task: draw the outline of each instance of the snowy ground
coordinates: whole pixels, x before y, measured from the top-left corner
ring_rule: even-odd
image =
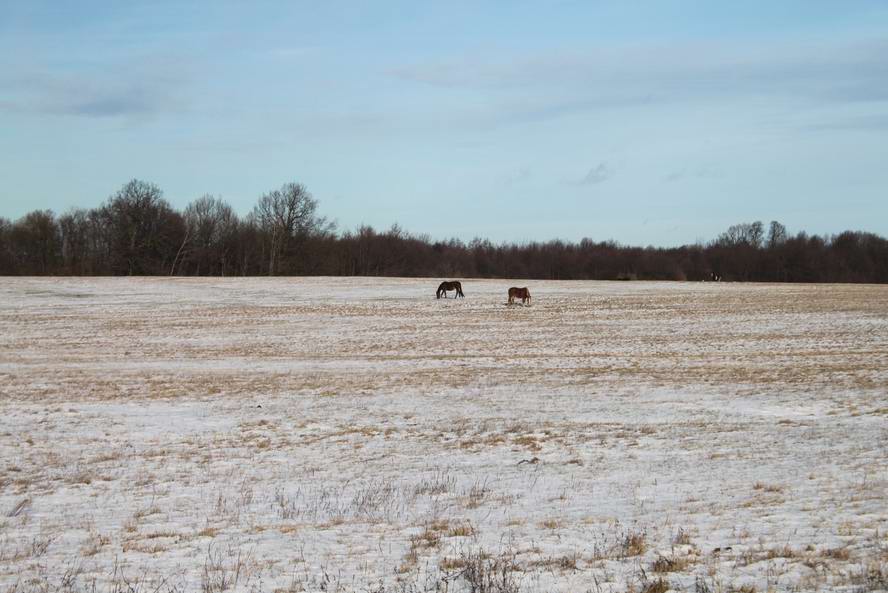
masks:
[[[15,591],[550,591],[876,591],[888,589],[888,287],[824,285],[795,286],[676,283],[528,282],[534,305],[505,306],[507,281],[464,281],[465,300],[434,300],[435,280],[373,279],[1,279],[0,284],[0,592]]]

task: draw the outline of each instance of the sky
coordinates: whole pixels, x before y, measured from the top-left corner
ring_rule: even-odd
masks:
[[[792,232],[830,234],[852,229],[888,234],[888,2],[799,0],[731,2],[652,0],[648,2],[603,1],[299,2],[154,1],[130,2],[0,0],[0,216],[13,220],[32,210],[98,206],[133,177],[158,184],[171,204],[180,209],[205,193],[220,197],[245,216],[263,194],[292,181],[303,183],[319,202],[319,210],[345,231],[366,223],[384,231],[393,224],[434,239],[484,237],[497,242],[587,238],[666,247],[711,239],[734,223],[779,220]]]

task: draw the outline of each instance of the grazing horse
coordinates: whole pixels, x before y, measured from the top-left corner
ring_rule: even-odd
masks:
[[[465,298],[462,290],[460,281],[443,281],[439,286],[436,293],[436,298],[440,299],[442,295],[447,299],[447,292],[452,290],[456,292],[456,293],[454,298],[461,297]]]
[[[516,287],[511,287],[508,291],[508,302],[510,305],[513,304],[516,298],[520,298],[522,300],[522,304],[529,304],[531,300],[531,296],[529,291],[527,287],[520,288]]]

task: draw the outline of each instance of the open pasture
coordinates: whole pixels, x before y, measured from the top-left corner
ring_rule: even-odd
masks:
[[[464,299],[435,299],[436,279],[103,279],[3,278],[0,282],[0,591],[528,591],[659,592],[880,591],[888,584],[888,286],[571,282],[463,280]],[[506,289],[528,285],[534,304],[506,306]]]

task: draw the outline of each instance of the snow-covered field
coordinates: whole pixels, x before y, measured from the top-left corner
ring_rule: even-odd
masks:
[[[885,591],[888,578],[888,286],[651,283],[464,281],[465,299],[435,300],[436,280],[378,279],[0,279],[0,592],[17,591],[546,591]],[[534,305],[506,307],[506,288],[529,285]]]

